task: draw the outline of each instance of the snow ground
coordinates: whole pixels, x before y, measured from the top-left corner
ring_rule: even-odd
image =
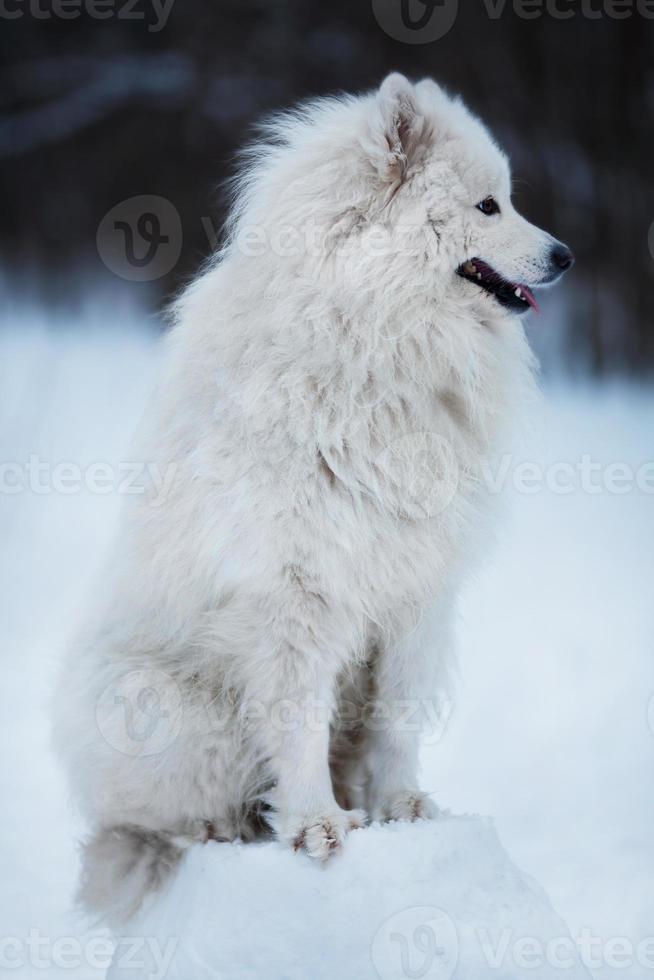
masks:
[[[435,980],[478,980],[494,976],[501,980],[557,980],[564,961],[567,980],[589,980],[589,975],[567,931],[542,889],[523,875],[506,856],[488,819],[453,817],[432,823],[377,825],[352,833],[344,853],[321,868],[279,844],[198,846],[191,851],[171,888],[129,930],[130,936],[149,936],[148,952],[139,950],[144,969],[133,970],[127,941],[120,945],[108,980],[144,980],[148,974],[163,975],[168,961],[167,980],[260,980],[335,980],[408,980],[411,976]],[[206,907],[211,907],[212,928],[207,930]]]
[[[602,980],[619,976],[637,980],[654,976],[654,919],[654,782],[654,677],[653,636],[654,494],[641,490],[559,493],[546,488],[528,494],[515,488],[517,456],[508,473],[509,518],[500,531],[498,546],[464,596],[461,636],[461,680],[455,707],[439,743],[424,748],[425,785],[452,811],[491,814],[511,859],[540,882],[575,936],[596,936],[593,975]],[[63,780],[49,753],[46,708],[55,662],[72,635],[115,528],[120,495],[72,490],[45,493],[36,487],[0,495],[0,567],[3,675],[0,721],[4,751],[0,761],[2,886],[0,968],[23,980],[39,977],[99,978],[109,955],[99,931],[89,932],[68,911],[75,874],[74,835],[79,829],[69,811]],[[67,323],[52,324],[37,312],[14,309],[0,337],[0,459],[26,463],[31,453],[52,464],[71,461],[79,466],[130,459],[128,447],[157,368],[156,342],[136,312],[113,302],[109,314],[83,308]],[[529,444],[529,458],[541,464],[581,460],[584,453],[605,467],[593,479],[609,481],[607,466],[618,461],[636,468],[654,457],[654,391],[623,386],[596,388],[578,384],[546,387],[541,423]]]

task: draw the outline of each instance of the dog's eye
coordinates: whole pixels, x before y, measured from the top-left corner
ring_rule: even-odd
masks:
[[[476,206],[483,214],[489,216],[500,213],[500,208],[496,200],[491,196],[489,196],[476,205]]]

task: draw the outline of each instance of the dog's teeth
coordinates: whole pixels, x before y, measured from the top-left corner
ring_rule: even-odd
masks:
[[[477,279],[480,280],[482,279],[482,277],[481,273],[477,273]]]
[[[521,298],[522,298],[521,288],[516,288],[515,293],[516,297]]]
[[[476,274],[476,266],[471,262],[469,261],[464,264],[463,269],[467,274],[472,275]]]

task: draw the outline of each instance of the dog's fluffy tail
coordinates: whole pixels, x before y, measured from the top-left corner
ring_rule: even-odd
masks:
[[[148,896],[159,890],[169,878],[186,850],[201,838],[149,830],[136,826],[124,825],[100,829],[82,845],[82,870],[78,898],[81,907],[100,921],[114,929],[121,929],[143,905]]]

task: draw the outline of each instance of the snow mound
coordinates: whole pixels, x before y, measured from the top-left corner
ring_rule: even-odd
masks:
[[[160,980],[308,980],[478,980],[559,979],[578,980],[590,977],[580,961],[568,930],[540,886],[519,870],[507,856],[489,819],[447,816],[435,822],[376,825],[351,833],[342,852],[323,867],[275,843],[241,845],[212,843],[190,850],[174,882],[138,920],[118,946],[108,980],[126,977]]]

